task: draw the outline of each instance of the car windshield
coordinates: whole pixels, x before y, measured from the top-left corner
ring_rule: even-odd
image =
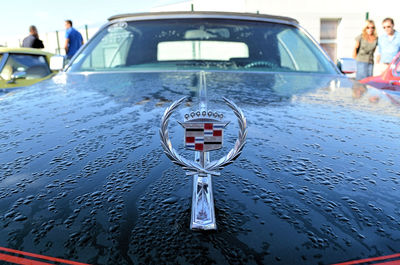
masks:
[[[328,73],[337,73],[335,68],[315,43],[297,27],[292,25],[268,22],[219,19],[175,19],[161,21],[157,20],[141,21],[117,22],[102,29],[87,46],[74,60],[69,68],[71,72],[91,71],[124,71],[191,70],[204,69],[211,70],[299,72]]]

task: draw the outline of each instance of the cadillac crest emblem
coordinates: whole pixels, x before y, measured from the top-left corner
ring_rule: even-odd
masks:
[[[204,110],[202,114],[198,111],[196,115],[194,112],[185,115],[186,122],[180,124],[185,128],[185,148],[191,150],[205,152],[220,149],[222,146],[223,133],[223,129],[228,123],[221,122],[214,118],[223,118],[223,114],[214,113],[210,111],[208,113]]]
[[[223,144],[223,129],[227,126],[229,122],[223,121],[224,116],[220,113],[210,111],[206,109],[207,103],[206,104],[205,88],[199,93],[204,95],[200,101],[200,110],[185,115],[185,121],[179,123],[185,129],[184,140],[184,147],[195,152],[195,160],[190,160],[178,154],[172,145],[168,135],[168,125],[169,119],[173,112],[185,101],[186,96],[174,102],[166,109],[162,118],[160,132],[161,144],[167,156],[176,164],[182,167],[187,173],[187,175],[193,176],[193,189],[192,202],[191,221],[190,228],[200,230],[216,230],[216,225],[212,184],[212,176],[220,176],[219,170],[233,162],[241,153],[244,146],[247,133],[246,120],[242,112],[238,106],[230,100],[223,98],[226,104],[232,109],[238,120],[239,130],[238,138],[233,147],[226,155],[219,159],[211,161],[209,152],[221,148]]]

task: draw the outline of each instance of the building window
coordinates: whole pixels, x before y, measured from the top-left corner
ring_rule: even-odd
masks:
[[[320,32],[320,43],[323,48],[334,62],[337,58],[337,36],[338,26],[340,22],[340,19],[321,19]]]

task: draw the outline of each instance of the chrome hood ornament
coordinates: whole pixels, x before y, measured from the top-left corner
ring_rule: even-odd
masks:
[[[223,98],[226,104],[232,109],[238,120],[239,128],[239,134],[234,146],[225,156],[217,160],[211,161],[209,151],[220,149],[223,143],[223,129],[227,126],[229,122],[223,121],[224,115],[219,113],[207,110],[205,79],[205,74],[201,71],[200,78],[201,83],[200,92],[200,110],[185,115],[185,122],[181,123],[185,130],[185,148],[195,151],[195,161],[189,160],[178,154],[172,145],[168,135],[168,125],[169,119],[173,112],[185,101],[186,96],[174,102],[166,109],[162,118],[160,132],[161,144],[167,156],[176,164],[182,167],[189,175],[193,176],[193,189],[191,219],[190,229],[211,230],[216,229],[216,225],[212,187],[212,176],[220,176],[219,170],[232,163],[235,159],[239,157],[244,146],[247,133],[246,120],[242,112],[238,106],[230,100]]]

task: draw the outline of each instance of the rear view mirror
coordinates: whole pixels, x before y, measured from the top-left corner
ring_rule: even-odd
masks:
[[[15,84],[16,82],[16,80],[25,79],[26,77],[26,72],[24,71],[16,71],[18,72],[14,72],[11,76],[11,79],[6,83],[9,84]]]
[[[19,71],[15,72],[11,75],[11,79],[16,80],[21,79],[25,79],[26,77],[26,72],[24,71]]]
[[[350,74],[355,73],[357,69],[356,66],[356,60],[355,60],[351,58],[340,58],[337,63],[337,66],[342,73],[346,74]]]
[[[63,70],[65,64],[65,60],[64,56],[59,55],[55,55],[50,58],[50,69],[54,71],[54,70],[58,71]]]

